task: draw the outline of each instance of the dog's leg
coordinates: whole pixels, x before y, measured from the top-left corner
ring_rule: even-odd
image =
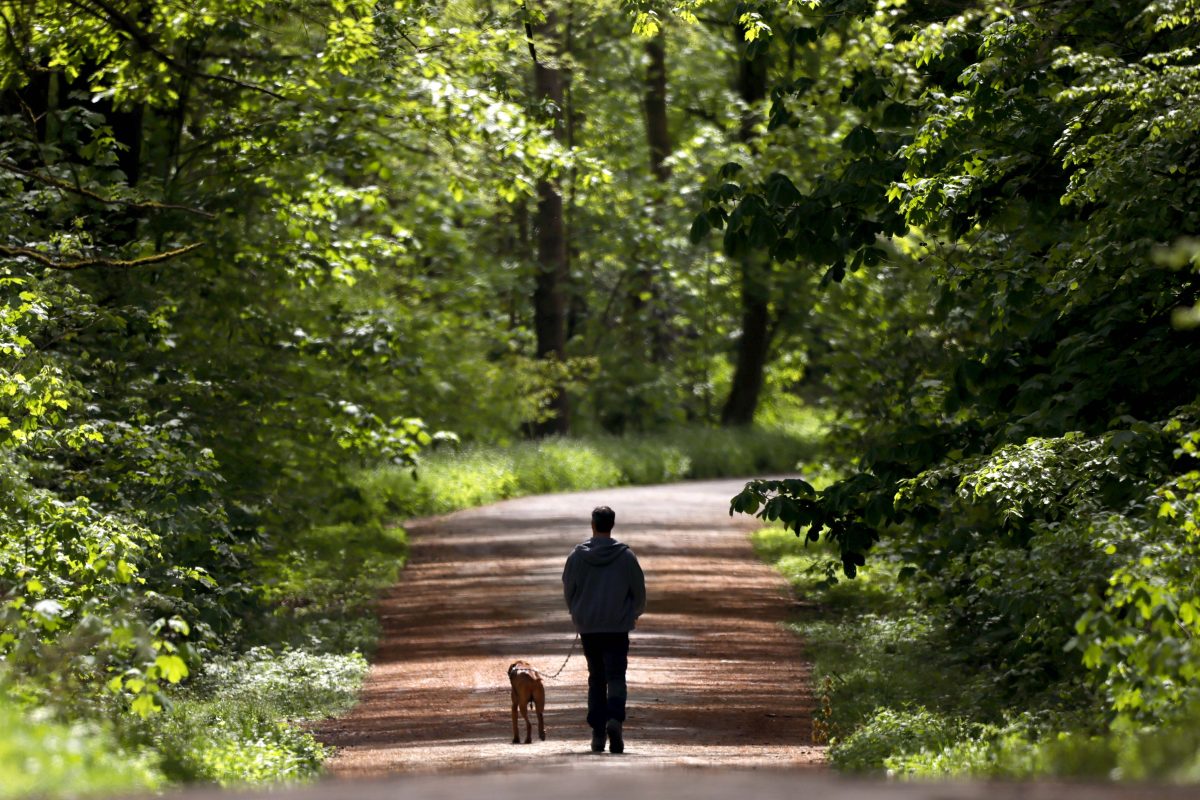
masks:
[[[512,692],[512,715],[513,743],[518,744],[520,743],[518,722],[518,697],[515,687]]]
[[[538,721],[539,739],[545,741],[546,737],[545,733],[544,718],[545,693],[543,685],[537,685],[534,691],[534,699]]]
[[[521,711],[525,721],[526,729],[526,734],[525,743],[528,744],[532,741],[531,735],[532,729],[532,724],[529,717],[529,713],[528,709],[529,705],[528,699],[522,706]]]

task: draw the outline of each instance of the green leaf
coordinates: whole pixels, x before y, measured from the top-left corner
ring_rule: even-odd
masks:
[[[155,660],[155,664],[169,683],[175,684],[186,678],[189,673],[186,663],[179,656],[173,655],[159,655]]]
[[[157,703],[152,694],[139,694],[133,701],[131,705],[131,710],[140,717],[145,719],[162,710],[161,706]]]
[[[843,148],[855,153],[863,153],[876,148],[878,144],[875,134],[871,129],[864,125],[860,124],[851,130],[851,131],[843,140],[842,144]]]

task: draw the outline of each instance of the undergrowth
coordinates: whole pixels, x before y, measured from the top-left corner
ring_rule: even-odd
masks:
[[[120,746],[111,725],[95,721],[65,721],[58,719],[46,708],[24,709],[0,686],[0,780],[0,798],[55,796],[70,796],[85,793],[114,793],[152,790],[162,785],[164,779],[152,753]]]
[[[207,663],[199,677],[177,696],[169,709],[141,724],[132,724],[126,732],[127,746],[152,748],[159,756],[159,768],[169,781],[181,783],[212,783],[224,786],[303,780],[316,776],[329,749],[318,743],[302,724],[346,711],[353,705],[368,665],[360,654],[319,654],[291,648],[280,651],[259,647],[238,656],[220,656]]]
[[[370,652],[378,636],[378,623],[366,606],[382,589],[394,583],[408,551],[403,528],[382,525],[382,506],[373,511],[365,498],[341,513],[353,521],[317,527],[295,534],[287,551],[268,553],[256,564],[259,612],[247,618],[232,650],[208,655],[188,680],[161,696],[162,710],[142,719],[84,698],[60,697],[47,703],[43,695],[36,710],[21,700],[16,686],[0,687],[0,722],[10,734],[0,740],[0,798],[35,796],[60,797],[92,793],[136,792],[177,784],[199,783],[226,786],[303,782],[317,776],[331,750],[316,741],[307,724],[343,712],[353,705],[368,665],[362,653]]]
[[[801,606],[790,626],[804,640],[819,701],[814,727],[817,738],[829,746],[829,761],[839,771],[921,779],[956,777],[1025,779],[1049,776],[1077,778],[1196,782],[1200,777],[1200,709],[1181,715],[1188,722],[1164,728],[1123,728],[1106,723],[1092,701],[1077,685],[1048,679],[1039,694],[1014,698],[1000,689],[1000,676],[987,665],[976,662],[954,637],[952,626],[922,601],[916,589],[900,579],[899,561],[881,552],[852,580],[829,581],[835,553],[823,543],[805,546],[803,539],[774,526],[754,533],[755,551],[788,579]]]

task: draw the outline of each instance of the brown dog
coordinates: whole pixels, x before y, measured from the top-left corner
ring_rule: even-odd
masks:
[[[516,661],[508,668],[508,674],[512,688],[512,712],[513,744],[520,744],[518,716],[518,708],[525,719],[526,727],[525,743],[531,743],[532,726],[529,717],[528,707],[535,704],[537,716],[540,740],[546,740],[543,715],[545,699],[544,685],[541,675],[526,662]]]

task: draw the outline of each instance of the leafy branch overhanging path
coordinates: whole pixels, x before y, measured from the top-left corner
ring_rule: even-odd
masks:
[[[784,580],[755,558],[746,536],[754,521],[728,516],[728,500],[744,483],[726,480],[531,497],[411,523],[412,561],[378,608],[385,630],[359,706],[350,714],[321,726],[320,739],[341,749],[330,765],[335,777],[356,778],[395,774],[613,765],[752,767],[813,767],[823,761],[823,748],[812,746],[812,694],[801,642],[781,627],[792,604]],[[574,634],[561,602],[561,565],[573,544],[587,537],[591,508],[610,504],[618,514],[616,536],[636,549],[647,575],[649,605],[632,642],[629,673],[630,707],[624,756],[589,754],[585,721],[586,665],[578,651],[558,679],[547,684],[546,742],[512,745],[507,665],[520,658],[552,673],[569,650]]]

